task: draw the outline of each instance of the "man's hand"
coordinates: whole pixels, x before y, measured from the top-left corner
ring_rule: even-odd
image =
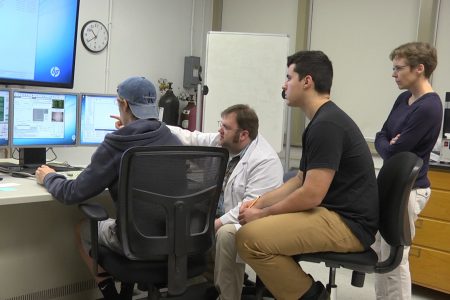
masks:
[[[214,220],[216,221],[214,223],[215,231],[216,233],[218,230],[223,224],[219,218],[218,218]]]
[[[398,134],[393,138],[391,139],[389,144],[392,145],[396,143],[400,136],[400,134]]]
[[[121,121],[120,116],[114,115],[110,115],[110,118],[116,119],[115,126],[116,129],[120,129],[120,128],[124,127],[122,120]]]
[[[267,209],[261,209],[253,207],[249,208],[248,206],[250,205],[251,201],[249,201],[247,207],[244,207],[244,204],[241,206],[240,211],[238,218],[241,225],[245,225],[245,224],[257,219],[268,216],[267,215]]]
[[[46,165],[43,165],[37,169],[35,173],[35,177],[37,182],[38,183],[42,185],[44,181],[45,176],[50,173],[54,173],[55,171],[55,170],[51,168]]]
[[[244,201],[239,208],[239,213],[241,213],[248,208],[253,205],[254,205],[253,202],[254,201]]]

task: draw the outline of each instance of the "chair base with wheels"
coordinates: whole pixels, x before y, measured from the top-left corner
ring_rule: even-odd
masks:
[[[326,287],[331,299],[337,299],[336,270],[341,267],[348,269],[353,270],[352,275],[351,284],[356,287],[363,287],[366,273],[373,273],[373,266],[377,264],[378,260],[377,254],[371,249],[367,250],[367,251],[355,253],[336,253],[332,252],[320,253],[305,254],[294,256],[293,259],[299,262],[304,261],[318,263],[324,262],[325,266],[329,268],[329,280]]]

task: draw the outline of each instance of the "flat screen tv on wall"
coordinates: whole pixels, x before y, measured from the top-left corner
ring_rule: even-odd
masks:
[[[79,0],[29,0],[25,1],[11,0],[2,0],[0,6],[0,84],[11,85],[23,85],[73,88],[79,4]]]

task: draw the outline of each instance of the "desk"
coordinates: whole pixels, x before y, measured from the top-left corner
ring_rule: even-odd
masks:
[[[0,300],[12,299],[16,300],[53,299],[75,300],[80,299],[98,299],[100,296],[92,277],[79,255],[75,242],[74,227],[82,218],[81,213],[76,206],[66,206],[58,202],[41,186],[33,178],[15,178],[8,175],[1,175],[5,178],[0,183]],[[105,192],[93,199],[111,207],[108,193]],[[1,186],[16,184],[18,185],[5,188]]]
[[[450,294],[450,166],[441,164],[430,164],[430,168],[428,175],[431,182],[431,196],[427,204],[416,222],[416,235],[410,250],[409,259],[412,278],[413,283],[437,290],[445,293]]]

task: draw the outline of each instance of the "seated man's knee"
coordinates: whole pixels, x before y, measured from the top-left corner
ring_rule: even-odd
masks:
[[[251,234],[249,229],[248,231],[248,226],[242,226],[237,232],[235,237],[235,241],[238,254],[245,260],[249,255],[250,251],[250,247],[249,246],[251,243]]]
[[[236,228],[234,224],[228,224],[221,226],[216,233],[216,243],[219,245],[226,243],[227,244],[232,243],[234,246],[235,240]]]

